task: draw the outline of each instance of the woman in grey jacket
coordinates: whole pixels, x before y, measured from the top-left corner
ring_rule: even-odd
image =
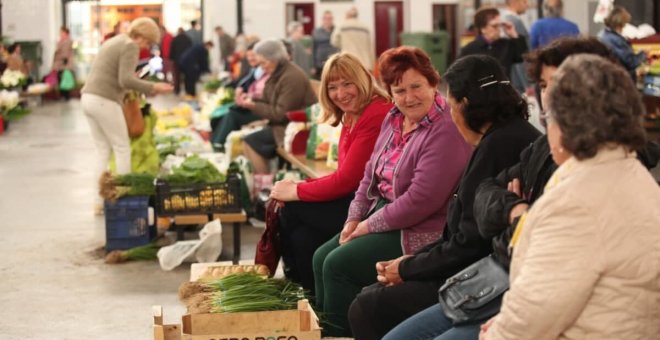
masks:
[[[138,61],[138,53],[140,48],[148,48],[160,40],[160,31],[155,22],[149,18],[144,17],[133,20],[129,28],[128,34],[120,34],[105,42],[100,49],[92,66],[85,85],[82,90],[81,102],[83,110],[88,119],[92,136],[98,150],[99,156],[93,179],[98,179],[107,168],[110,155],[114,152],[118,174],[130,173],[131,169],[131,155],[130,142],[126,124],[121,105],[124,94],[129,89],[149,94],[172,92],[172,85],[164,83],[153,83],[141,80],[135,76],[134,71]],[[100,214],[102,207],[99,197],[95,211]]]

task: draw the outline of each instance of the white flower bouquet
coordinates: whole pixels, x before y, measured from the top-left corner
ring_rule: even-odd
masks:
[[[20,71],[16,71],[7,69],[0,78],[0,84],[2,88],[12,88],[22,86],[27,83],[27,78],[25,74]]]

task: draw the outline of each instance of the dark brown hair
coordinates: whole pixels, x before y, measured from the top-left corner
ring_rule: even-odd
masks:
[[[419,48],[407,46],[402,46],[390,49],[381,54],[378,60],[378,69],[381,81],[391,97],[391,86],[398,84],[401,80],[404,73],[410,69],[414,69],[427,79],[430,86],[435,87],[439,84],[440,78],[439,74],[434,68],[428,55]]]
[[[562,133],[561,142],[562,146],[579,160],[593,158],[600,148],[607,145],[621,145],[632,151],[641,148],[645,143],[645,131],[642,124],[642,118],[644,111],[640,96],[632,80],[625,69],[599,56],[586,54],[581,54],[568,57],[555,74],[553,84],[548,90],[548,97],[551,116],[557,123]]]
[[[488,22],[494,18],[500,15],[500,14],[497,8],[489,6],[485,6],[476,11],[474,15],[474,25],[476,29],[478,34],[481,34],[481,29],[487,26]]]
[[[559,67],[565,59],[572,55],[583,53],[598,55],[616,63],[617,59],[613,54],[609,48],[594,37],[583,38],[575,37],[564,37],[553,41],[550,44],[532,51],[523,57],[527,65],[527,72],[528,76],[532,81],[537,82],[540,80],[541,71],[543,66],[548,66]]]
[[[448,94],[454,99],[459,102],[467,99],[463,112],[466,124],[471,130],[481,134],[482,127],[488,123],[500,123],[509,121],[517,117],[528,119],[528,108],[526,103],[515,89],[510,85],[508,77],[501,65],[496,59],[487,55],[468,55],[457,60],[450,66],[443,76],[443,81],[448,85]]]

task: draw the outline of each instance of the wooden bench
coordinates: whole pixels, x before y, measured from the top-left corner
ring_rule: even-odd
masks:
[[[179,234],[177,238],[183,239],[183,230],[180,226],[187,225],[204,224],[212,220],[219,219],[221,223],[233,223],[233,252],[232,261],[234,264],[238,264],[240,260],[241,244],[241,229],[240,231],[241,223],[247,222],[247,215],[244,210],[239,213],[227,213],[211,214],[207,215],[203,214],[195,215],[175,215],[173,227],[179,226],[177,230]]]
[[[292,165],[293,167],[298,169],[304,174],[308,177],[314,179],[325,176],[331,174],[336,170],[328,167],[325,160],[310,160],[305,157],[305,155],[293,155],[288,152],[282,147],[277,147],[277,154]]]

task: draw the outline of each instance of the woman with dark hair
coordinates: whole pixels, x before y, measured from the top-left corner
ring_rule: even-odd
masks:
[[[553,75],[554,83],[548,88],[548,140],[553,159],[559,166],[546,185],[545,193],[521,219],[511,242],[514,251],[510,271],[510,289],[505,295],[500,313],[483,326],[480,339],[551,339],[582,338],[651,339],[660,334],[659,316],[660,278],[660,232],[660,189],[651,175],[636,159],[634,151],[645,144],[645,131],[640,121],[645,111],[634,84],[622,68],[598,56],[578,55],[569,57]]]
[[[363,287],[376,282],[374,266],[378,261],[401,256],[408,256],[440,237],[447,218],[447,206],[473,149],[463,139],[452,122],[447,103],[437,90],[439,77],[427,55],[420,49],[406,46],[388,50],[382,54],[378,63],[382,82],[392,97],[395,105],[384,120],[372,154],[365,168],[363,177],[350,207],[341,232],[318,249],[314,254],[313,266],[316,289],[316,308],[327,316],[323,334],[330,336],[350,336],[347,314],[351,302]]]
[[[439,287],[446,279],[465,267],[489,254],[492,250],[489,239],[481,238],[473,214],[472,207],[476,188],[483,179],[494,176],[503,169],[518,162],[520,152],[539,136],[539,132],[527,121],[528,113],[526,103],[510,84],[503,69],[496,59],[483,55],[472,55],[457,60],[447,71],[443,77],[448,87],[448,99],[453,120],[464,139],[475,148],[448,210],[448,215],[443,235],[434,242],[420,249],[411,256],[403,256],[390,261],[380,262],[376,265],[379,283],[366,288],[357,296],[350,308],[349,319],[356,339],[381,339],[387,332],[409,317],[437,303]]]
[[[491,7],[484,7],[475,12],[474,19],[474,24],[477,36],[474,40],[463,47],[460,52],[460,56],[479,54],[488,55],[497,59],[509,75],[513,64],[522,62],[522,56],[528,49],[526,38],[518,33],[513,24],[507,21],[502,21],[498,9]],[[506,33],[506,37],[501,36],[503,31]]]
[[[371,74],[354,55],[347,53],[333,54],[326,62],[321,78],[319,98],[325,121],[334,126],[342,124],[338,153],[338,170],[332,174],[316,179],[297,183],[288,179],[276,182],[269,197],[286,203],[280,210],[280,248],[286,277],[300,284],[313,295],[315,290],[312,266],[312,258],[316,250],[339,232],[346,219],[349,205],[354,196],[364,172],[365,165],[369,159],[380,131],[383,120],[392,107],[388,93],[379,86]]]
[[[628,71],[634,82],[637,79],[636,74],[636,69],[646,60],[647,56],[646,52],[642,51],[635,53],[630,44],[621,34],[624,26],[631,21],[631,14],[624,8],[619,6],[615,6],[610,13],[604,20],[605,27],[598,34],[598,38],[614,52],[620,62]]]

